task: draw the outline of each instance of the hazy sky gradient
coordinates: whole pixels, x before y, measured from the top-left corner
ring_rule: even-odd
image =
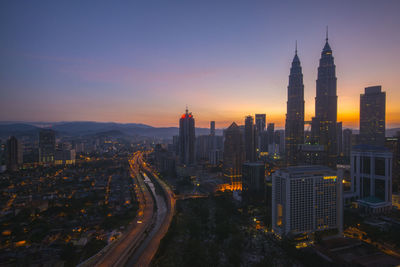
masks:
[[[338,120],[343,120],[345,127],[358,127],[359,96],[366,86],[381,85],[387,94],[387,123],[389,127],[400,126],[400,15],[400,1],[229,1],[0,1],[0,120],[59,121],[85,120],[146,123],[155,126],[176,126],[186,104],[193,113],[198,126],[208,126],[210,120],[216,120],[218,128],[228,126],[233,120],[241,124],[247,114],[267,113],[267,122],[275,122],[279,128],[284,125],[289,69],[294,53],[294,44],[297,39],[299,55],[303,69],[307,120],[314,115],[315,83],[319,58],[325,41],[325,27],[329,24],[329,38],[337,68],[338,86]]]

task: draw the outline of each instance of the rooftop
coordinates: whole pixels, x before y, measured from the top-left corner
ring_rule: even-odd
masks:
[[[354,151],[359,151],[364,152],[362,151],[379,152],[390,152],[388,148],[380,146],[377,146],[365,144],[361,144],[359,145],[353,146],[352,149]]]

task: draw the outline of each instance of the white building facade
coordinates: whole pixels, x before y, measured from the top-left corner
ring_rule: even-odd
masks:
[[[342,188],[342,177],[328,167],[322,166],[293,166],[276,171],[272,176],[272,228],[275,233],[280,236],[291,234],[298,234],[311,233],[317,231],[337,229],[340,234],[343,229]]]

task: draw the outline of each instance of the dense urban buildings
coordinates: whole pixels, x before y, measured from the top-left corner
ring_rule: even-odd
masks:
[[[278,170],[272,176],[272,228],[275,233],[281,236],[292,234],[302,234],[325,230],[336,229],[340,234],[343,230],[342,205],[342,177],[338,176],[336,172],[325,166],[291,166]]]
[[[242,189],[242,166],[245,161],[245,152],[242,132],[237,124],[234,122],[225,130],[225,136],[223,156],[223,172],[228,181],[231,185],[233,189]]]
[[[302,70],[299,58],[297,54],[297,46],[296,48],[295,55],[293,59],[289,77],[288,94],[287,109],[285,127],[285,149],[286,159],[287,165],[298,165],[298,153],[299,145],[304,143],[304,90],[303,77]]]
[[[351,154],[351,191],[346,194],[346,199],[358,199],[358,205],[368,213],[379,213],[387,211],[391,209],[392,187],[392,153],[387,148],[370,145],[362,144],[353,147]]]
[[[312,129],[314,141],[324,146],[327,152],[327,161],[325,165],[335,169],[337,162],[337,133],[336,129],[337,125],[337,80],[335,72],[335,68],[334,59],[332,55],[332,50],[328,42],[328,37],[327,35],[325,45],[322,51],[318,71],[318,77],[316,83],[315,113],[315,117],[312,118]]]
[[[383,146],[385,142],[385,121],[386,99],[386,93],[381,91],[381,86],[373,86],[365,88],[365,93],[360,95],[360,134],[359,136],[361,144],[367,144],[379,146]]]
[[[56,142],[55,137],[55,133],[53,130],[49,129],[44,129],[40,131],[39,136],[39,161],[43,163],[50,163],[54,162],[55,158]]]
[[[12,171],[16,171],[23,163],[23,151],[21,142],[14,136],[11,136],[7,141],[7,145],[6,149],[7,153],[7,169]]]
[[[186,165],[190,165],[195,163],[195,121],[191,112],[190,114],[186,107],[186,113],[181,116],[179,126],[179,160],[181,164]]]

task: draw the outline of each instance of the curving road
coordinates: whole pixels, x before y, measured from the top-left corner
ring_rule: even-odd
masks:
[[[143,160],[143,155],[150,152],[137,151],[129,161],[130,165],[131,176],[134,182],[136,196],[139,203],[138,213],[134,221],[128,227],[126,232],[120,238],[104,248],[104,249],[91,258],[78,266],[147,266],[149,265],[157,250],[160,242],[168,230],[170,224],[175,210],[175,197],[172,191]],[[154,184],[158,185],[161,189],[162,193],[157,193]]]

